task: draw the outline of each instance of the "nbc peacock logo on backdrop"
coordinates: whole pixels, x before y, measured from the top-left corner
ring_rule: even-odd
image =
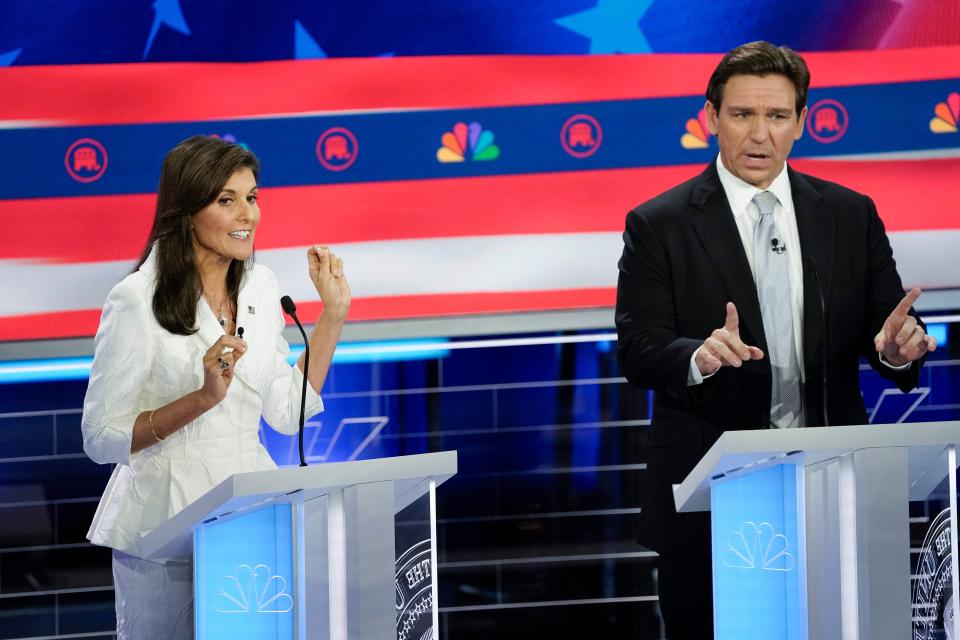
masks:
[[[701,108],[698,113],[696,118],[689,118],[685,124],[685,131],[680,139],[681,146],[685,149],[707,149],[710,145],[711,135],[709,131],[705,109]]]
[[[210,133],[209,137],[220,139],[237,145],[243,148],[248,150],[250,149],[249,145],[245,142],[238,140],[236,136],[231,133],[227,133],[222,135],[215,133]]]
[[[956,92],[951,92],[945,101],[939,102],[934,106],[934,117],[930,120],[929,125],[931,132],[938,134],[958,133],[958,123],[960,123],[960,93]]]
[[[450,131],[444,133],[441,137],[441,145],[436,152],[436,159],[442,163],[453,163],[469,161],[489,161],[496,160],[500,154],[500,149],[494,142],[494,135],[492,131],[483,129],[480,123],[476,122],[467,123],[457,122]]]

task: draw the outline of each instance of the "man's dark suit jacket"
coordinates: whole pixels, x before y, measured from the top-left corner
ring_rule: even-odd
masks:
[[[714,330],[724,326],[728,300],[737,306],[742,342],[768,352],[754,279],[714,161],[698,176],[637,207],[627,215],[617,294],[616,314],[621,370],[631,383],[655,391],[648,461],[646,499],[642,508],[640,542],[666,555],[709,555],[709,520],[707,514],[675,514],[671,485],[681,482],[724,430],[768,428],[772,373],[768,359],[745,362],[741,368],[724,367],[699,386],[686,385],[691,355]],[[921,362],[915,362],[907,371],[896,371],[880,363],[872,340],[904,294],[886,233],[871,199],[841,186],[788,169],[804,266],[803,355],[806,377],[805,394],[807,426],[824,425],[821,377],[827,373],[829,424],[864,424],[867,420],[858,377],[859,356],[865,356],[876,370],[905,391],[916,386]],[[823,340],[818,282],[825,302],[827,363],[822,358]]]

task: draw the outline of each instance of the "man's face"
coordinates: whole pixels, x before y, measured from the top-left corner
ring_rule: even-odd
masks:
[[[719,112],[709,100],[705,106],[710,132],[718,137],[721,159],[725,168],[744,181],[764,190],[781,171],[794,143],[802,134],[806,108],[797,116],[795,109],[796,92],[793,85],[785,76],[772,74],[763,76],[749,75],[733,75],[725,85]]]

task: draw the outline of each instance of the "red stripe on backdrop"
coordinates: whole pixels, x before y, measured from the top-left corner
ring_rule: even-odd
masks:
[[[694,176],[701,167],[687,165],[673,167],[385,182],[264,188],[259,198],[263,219],[257,230],[256,247],[260,250],[307,245],[318,242],[332,244],[397,239],[483,235],[621,230],[626,210],[666,188]],[[154,195],[134,195],[12,200],[0,201],[0,216],[8,233],[0,241],[0,258],[39,258],[61,262],[128,260],[139,256],[148,235],[153,215]]]
[[[498,313],[603,307],[613,306],[615,299],[615,288],[594,288],[554,291],[509,292],[505,293],[443,294],[366,298],[355,299],[351,306],[349,321],[360,321],[462,315],[484,313]],[[102,311],[98,309],[18,316],[0,317],[0,341],[64,338],[91,336],[95,334]],[[322,309],[321,302],[297,302],[298,314],[302,322],[314,322]]]
[[[626,210],[701,171],[701,164],[662,167],[334,185],[265,188],[261,196],[263,221],[257,232],[256,246],[260,250],[306,245],[317,242],[334,244],[395,239],[533,233],[560,233],[622,230]],[[0,235],[0,258],[35,258],[60,262],[130,260],[139,256],[148,235],[154,208],[154,195],[113,195],[0,201],[0,220],[4,220],[4,233]],[[953,208],[943,206],[939,185],[952,185],[960,173],[960,158],[884,161],[795,160],[790,163],[797,169],[835,181],[873,197],[889,231],[960,229],[960,219]]]
[[[613,307],[616,294],[615,288],[590,288],[566,290],[476,293],[466,294],[441,294],[364,298],[355,299],[351,305],[349,319],[353,321],[450,316],[484,313],[496,313],[604,307]],[[316,302],[297,303],[298,314],[311,322],[315,321],[322,307],[322,303]]]
[[[960,174],[960,158],[868,161],[792,159],[789,164],[796,170],[835,182],[871,197],[876,205],[887,231],[910,231],[960,229],[960,216],[956,205],[945,204],[943,194],[948,185],[955,185]]]
[[[82,262],[130,260],[139,256],[146,243],[153,218],[156,199],[155,194],[136,194],[9,200],[0,200],[0,218],[9,217],[5,223],[6,233],[0,235],[0,259],[21,258],[35,258],[53,262]]]
[[[71,311],[0,317],[0,341],[87,337],[96,334],[101,314],[101,309]]]
[[[720,54],[650,54],[607,56],[457,56],[342,59],[221,64],[209,63],[158,63],[15,67],[0,69],[0,119],[60,125],[83,125],[228,119],[278,114],[369,109],[448,108],[557,103],[702,94]],[[841,86],[960,77],[960,46],[842,52],[820,52],[805,54],[812,73],[814,87]],[[244,88],[223,99],[223,86]]]

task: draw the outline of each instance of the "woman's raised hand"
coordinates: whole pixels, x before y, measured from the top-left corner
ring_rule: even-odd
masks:
[[[346,318],[351,300],[351,290],[344,272],[343,260],[336,256],[326,245],[316,245],[308,248],[307,253],[309,275],[324,305],[324,314],[330,313],[332,318],[342,322]]]

